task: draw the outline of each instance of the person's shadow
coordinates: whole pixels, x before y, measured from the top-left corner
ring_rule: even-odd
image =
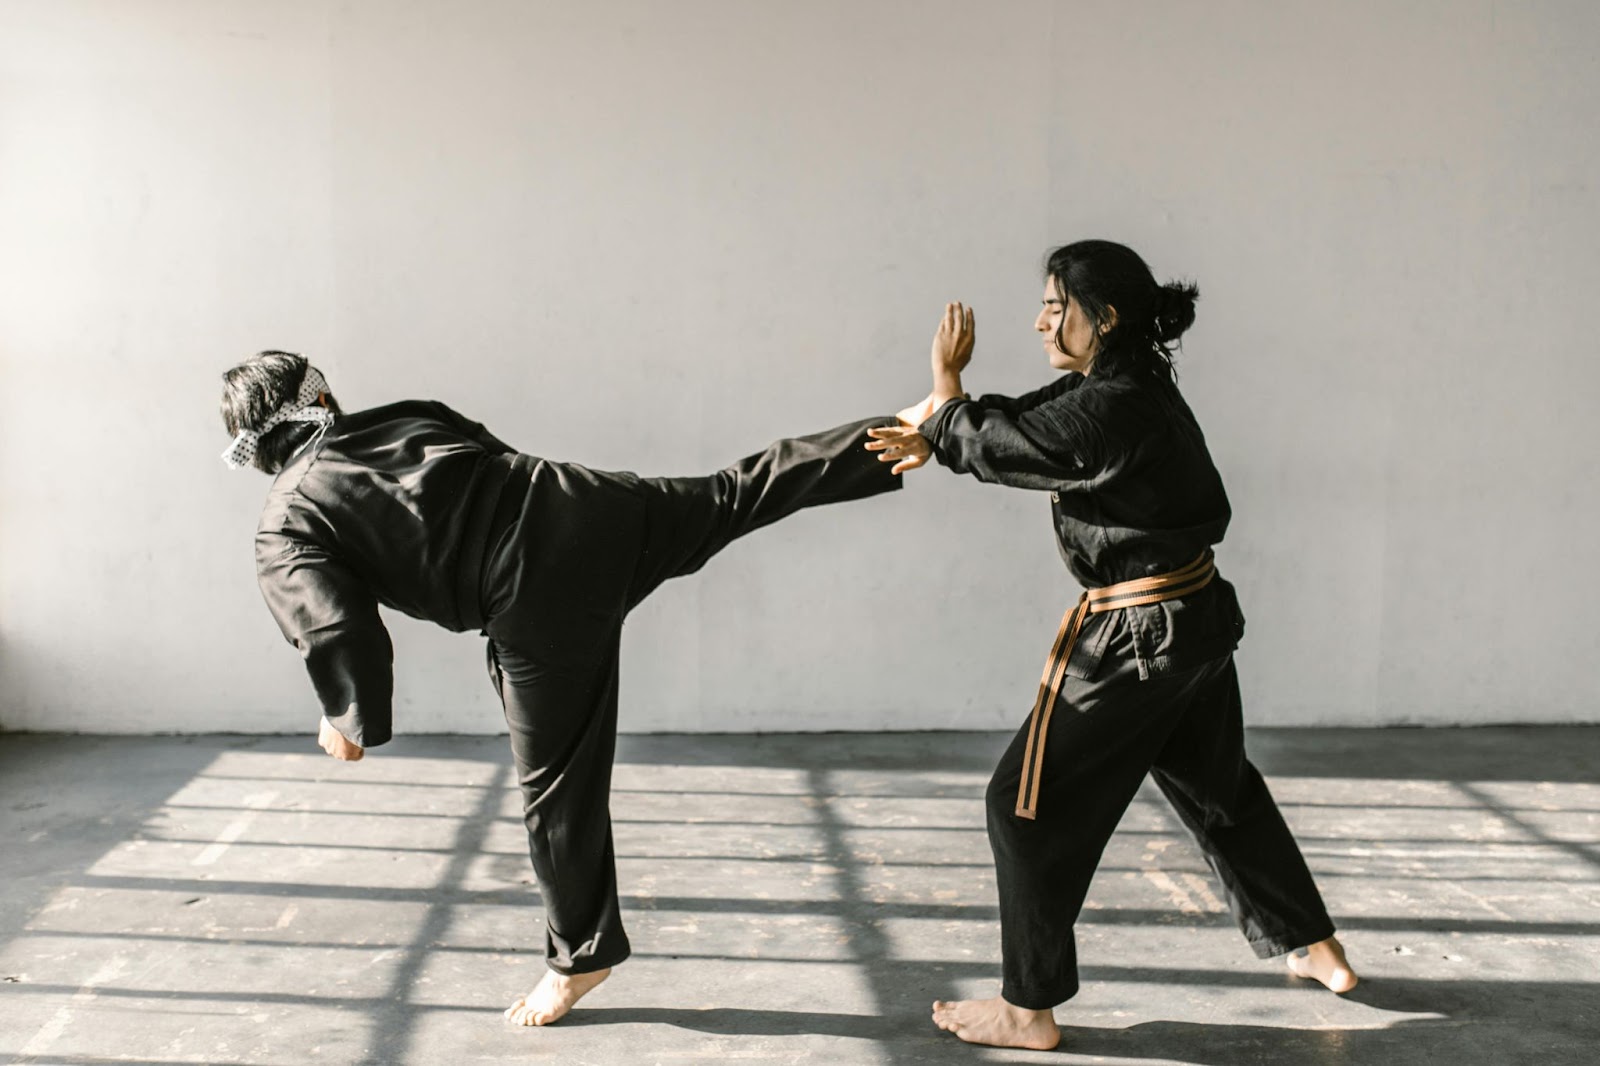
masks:
[[[1390,981],[1366,981],[1344,998],[1404,1017],[1371,1028],[1289,1028],[1248,1024],[1153,1021],[1118,1029],[1064,1026],[1061,1050],[1088,1056],[1167,1060],[1200,1066],[1247,1066],[1283,1063],[1306,1064],[1337,1063],[1343,1066],[1403,1066],[1414,1063],[1439,1063],[1454,1066],[1592,1066],[1600,1061],[1600,998],[1593,984],[1501,981]]]
[[[1298,1028],[1225,1022],[1148,1021],[1121,1028],[1062,1024],[1062,1043],[1054,1053],[1016,1052],[1021,1061],[1068,1057],[1150,1060],[1208,1066],[1248,1066],[1291,1063],[1301,1066],[1335,1062],[1344,1066],[1394,1066],[1434,1062],[1463,1066],[1518,1066],[1591,1066],[1600,1061],[1600,998],[1592,984],[1500,981],[1427,981],[1403,980],[1366,981],[1345,998],[1402,1018],[1361,1028]],[[604,1025],[627,1022],[668,1025],[710,1035],[790,1037],[827,1036],[874,1041],[881,1059],[895,1063],[971,1063],[974,1049],[933,1027],[925,1011],[889,1017],[750,1009],[597,1008],[574,1012],[562,1025]],[[1070,1006],[1057,1016],[1070,1019]]]

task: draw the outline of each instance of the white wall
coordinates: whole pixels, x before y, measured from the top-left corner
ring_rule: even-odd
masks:
[[[1595,521],[1598,369],[1587,326],[1600,284],[1595,7],[1574,3],[705,3],[0,1],[0,727],[99,731],[307,729],[316,712],[309,687],[255,592],[249,539],[267,480],[220,464],[219,375],[234,360],[268,345],[307,352],[352,409],[412,396],[441,398],[533,453],[655,473],[704,472],[777,436],[893,409],[922,395],[927,338],[943,301],[963,298],[979,310],[974,389],[1016,391],[1048,379],[1031,330],[1045,248],[1076,236],[1115,236],[1142,250],[1159,275],[1196,277],[1204,292],[1182,379],[1230,488],[1237,517],[1219,558],[1251,616],[1241,663],[1252,722],[1276,725],[1600,720],[1587,667],[1596,652],[1587,557]],[[1045,501],[928,470],[897,497],[802,515],[736,546],[697,577],[668,586],[629,623],[624,729],[994,728],[1020,721],[1071,585],[1053,551]],[[494,731],[499,713],[482,675],[480,642],[393,616],[401,730]]]

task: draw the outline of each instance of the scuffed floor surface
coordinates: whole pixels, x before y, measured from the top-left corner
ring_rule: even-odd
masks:
[[[980,797],[1005,737],[993,734],[630,737],[621,742],[613,805],[623,900],[636,955],[566,1021],[543,1030],[510,1027],[500,1011],[542,974],[541,906],[531,878],[504,739],[405,737],[356,765],[335,764],[305,739],[0,736],[0,1060],[34,1063],[442,1064],[979,1063],[1572,1064],[1600,1062],[1600,728],[1255,731],[1250,743],[1315,871],[1364,985],[1344,999],[1286,976],[1281,960],[1257,961],[1232,926],[1204,861],[1153,789],[1143,791],[1107,850],[1078,934],[1085,990],[1059,1013],[1065,1040],[1056,1053],[1005,1052],[963,1046],[928,1022],[931,1000],[997,991],[998,918]]]

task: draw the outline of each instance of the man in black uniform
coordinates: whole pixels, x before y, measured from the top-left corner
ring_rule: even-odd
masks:
[[[899,478],[864,450],[868,428],[897,424],[893,415],[849,424],[811,436],[783,440],[706,478],[645,478],[522,455],[478,425],[437,402],[408,401],[348,414],[341,412],[320,373],[297,354],[265,351],[224,374],[223,419],[234,439],[223,459],[276,474],[254,542],[261,590],[285,637],[300,650],[325,713],[319,743],[336,758],[353,759],[391,737],[392,645],[376,610],[379,603],[455,631],[481,629],[488,638],[489,674],[503,702],[524,803],[531,858],[547,914],[546,951],[550,974],[505,1013],[516,1023],[541,1026],[560,1017],[631,952],[619,912],[608,801],[617,719],[619,642],[625,615],[666,579],[694,572],[733,539],[809,506],[864,498],[900,487]]]

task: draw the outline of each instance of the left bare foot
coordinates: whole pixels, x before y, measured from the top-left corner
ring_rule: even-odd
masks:
[[[591,973],[564,975],[548,970],[540,983],[524,997],[518,1000],[504,1012],[504,1017],[513,1023],[526,1026],[542,1026],[552,1023],[567,1014],[576,1002],[608,977],[611,971],[608,967]]]
[[[1035,1011],[1014,1006],[999,996],[991,999],[934,1003],[932,1017],[935,1024],[966,1042],[991,1046],[1046,1050],[1054,1049],[1060,1041],[1060,1031],[1050,1010]]]
[[[1330,938],[1308,946],[1306,956],[1291,954],[1287,957],[1288,969],[1296,976],[1319,981],[1335,993],[1342,994],[1352,990],[1358,982],[1358,978],[1346,959],[1342,946],[1336,937]]]

